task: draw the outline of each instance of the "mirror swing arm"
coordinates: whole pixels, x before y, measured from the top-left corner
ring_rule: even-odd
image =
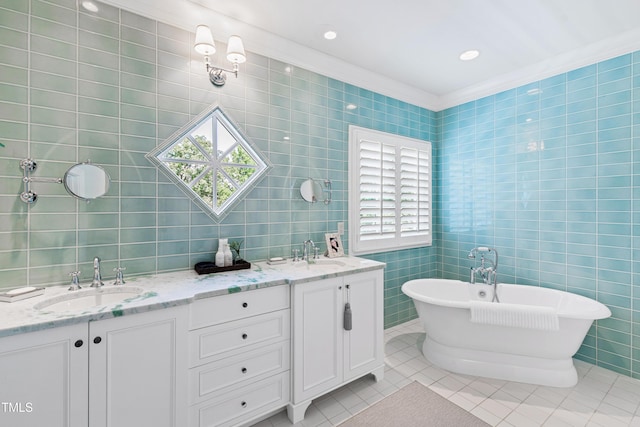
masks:
[[[323,203],[326,205],[330,204],[332,200],[332,183],[330,179],[325,179],[324,184],[325,188],[323,188],[318,181],[311,178],[309,178],[300,185],[300,194],[304,200],[310,203],[315,203],[323,198]]]
[[[328,205],[329,204],[331,203],[332,199],[332,183],[330,179],[325,179],[324,182],[326,189],[322,190],[327,194],[325,197],[324,204]]]
[[[23,170],[23,177],[22,179],[24,187],[23,191],[20,195],[20,199],[25,203],[32,204],[36,202],[38,197],[37,193],[31,190],[30,185],[31,182],[45,182],[62,184],[62,178],[46,178],[32,177],[31,173],[37,169],[37,163],[35,160],[27,158],[20,161],[20,166]]]
[[[106,171],[102,167],[91,164],[89,160],[83,163],[79,163],[72,166],[65,174],[64,178],[34,177],[30,175],[37,169],[37,162],[29,157],[20,161],[20,166],[23,171],[23,191],[20,195],[20,199],[27,204],[32,204],[36,202],[38,198],[37,193],[31,189],[30,185],[32,182],[64,184],[68,193],[75,197],[88,203],[92,200],[103,195],[108,191],[110,178]],[[73,173],[69,173],[74,169],[79,167],[90,167],[98,171],[104,180],[103,186],[91,193],[82,192],[73,187],[71,183]],[[88,171],[85,179],[89,177]]]

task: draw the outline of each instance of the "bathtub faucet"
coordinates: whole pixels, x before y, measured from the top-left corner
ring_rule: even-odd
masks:
[[[471,250],[468,255],[468,259],[476,259],[477,254],[480,254],[480,266],[476,267],[471,267],[470,283],[474,284],[478,275],[482,278],[483,284],[492,285],[494,289],[492,301],[499,302],[497,294],[497,277],[498,255],[496,249],[487,247],[476,247]],[[485,258],[485,253],[492,253],[494,257],[493,262],[489,259]]]

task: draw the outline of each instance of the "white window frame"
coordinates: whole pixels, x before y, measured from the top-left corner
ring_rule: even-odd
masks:
[[[145,156],[154,164],[208,215],[216,221],[221,221],[240,200],[244,199],[251,189],[265,177],[272,166],[266,156],[257,149],[222,109],[219,105],[213,104]],[[202,168],[201,172],[190,182],[184,180],[170,166],[171,164],[190,165]],[[200,155],[195,158],[176,158],[170,154],[173,148],[187,141]],[[219,174],[233,190],[233,193],[223,201],[218,199],[217,187]],[[228,168],[246,168],[254,171],[249,178],[243,181],[237,180],[227,172]],[[239,146],[254,163],[233,163],[229,155]],[[211,194],[203,194],[193,189],[198,183],[211,179]],[[211,146],[204,146],[196,139],[200,136],[206,140]],[[223,145],[222,134],[226,137]],[[223,131],[219,136],[218,130]]]
[[[432,150],[430,142],[350,125],[349,130],[349,240],[350,253],[357,255],[428,246],[432,246],[433,223],[432,218]],[[368,187],[374,199],[364,200],[361,196],[362,190]],[[412,192],[410,200],[402,197],[402,189],[407,187],[408,183]],[[370,221],[363,220],[367,211],[372,215]],[[363,170],[368,177],[362,180]],[[406,221],[407,217],[412,217],[411,221]],[[381,178],[376,180],[376,173]]]

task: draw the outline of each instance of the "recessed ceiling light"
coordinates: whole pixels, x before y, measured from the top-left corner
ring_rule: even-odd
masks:
[[[98,8],[96,4],[90,1],[86,0],[85,0],[81,2],[82,7],[86,10],[90,12],[98,12],[99,9]]]
[[[327,30],[329,31],[325,31],[324,36],[325,39],[329,40],[333,40],[337,37],[337,33],[336,32],[332,30]]]
[[[459,59],[463,61],[469,61],[474,59],[478,57],[480,53],[478,50],[468,50],[460,54]]]
[[[350,103],[348,104],[347,104],[345,108],[348,110],[354,110],[358,107],[354,104]]]

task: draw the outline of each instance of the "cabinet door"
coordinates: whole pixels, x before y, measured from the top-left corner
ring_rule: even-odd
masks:
[[[0,339],[0,426],[25,427],[86,427],[88,419],[87,385],[88,381],[88,363],[87,323],[79,324],[12,336]]]
[[[349,301],[352,312],[352,329],[344,332],[345,343],[344,354],[344,376],[345,382],[368,373],[384,364],[383,323],[383,270],[368,272],[344,277],[344,290],[345,302]]]
[[[183,306],[93,322],[89,326],[90,347],[89,352],[89,399],[90,427],[139,427],[143,426],[166,427],[183,427],[186,423],[186,312]]]
[[[343,342],[342,325],[342,278],[334,278],[301,284],[294,286],[293,313],[293,336],[294,402],[298,403],[314,397],[342,383],[343,356],[342,351]]]

